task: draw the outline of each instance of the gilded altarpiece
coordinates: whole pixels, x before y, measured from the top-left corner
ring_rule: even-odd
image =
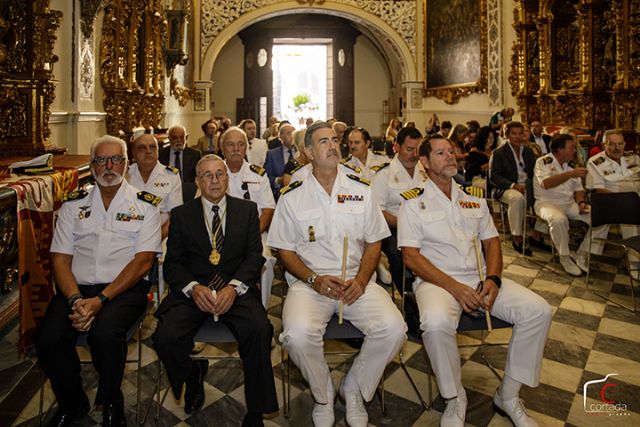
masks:
[[[47,151],[61,151],[49,141],[50,132],[48,126],[50,106],[54,99],[53,65],[59,59],[52,53],[56,37],[56,31],[60,24],[62,13],[48,8],[50,0],[0,0],[0,152],[4,155],[37,155]]]
[[[537,118],[546,123],[559,123],[595,129],[615,127],[630,129],[636,128],[640,106],[640,0],[572,0],[560,1],[518,0],[514,9],[514,27],[516,31],[509,81],[523,119],[527,121]]]
[[[107,116],[106,125],[109,134],[117,135],[121,132],[127,134],[134,126],[156,127],[160,124],[164,102],[165,59],[163,51],[167,26],[162,0],[105,0],[100,53],[100,76],[104,94],[103,103]]]

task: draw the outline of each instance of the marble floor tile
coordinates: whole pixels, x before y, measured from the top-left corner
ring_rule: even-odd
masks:
[[[620,378],[629,383],[640,386],[640,363],[606,353],[594,350],[592,350],[589,355],[585,366],[585,370],[604,375],[614,372],[619,374]]]
[[[596,337],[597,333],[593,331],[576,326],[553,321],[552,321],[549,334],[549,338],[562,342],[575,345],[589,349],[591,348]]]
[[[602,319],[599,317],[577,312],[572,310],[562,309],[564,308],[558,308],[554,314],[553,321],[571,325],[591,330],[597,330],[599,324]]]
[[[598,332],[604,334],[637,342],[640,342],[640,325],[637,325],[612,319],[603,318],[599,325]]]
[[[544,357],[548,359],[575,367],[580,369],[584,368],[590,354],[590,350],[574,344],[567,343],[553,339],[548,339],[544,351]]]
[[[605,303],[600,303],[592,301],[587,301],[580,298],[570,297],[565,297],[560,306],[560,308],[571,310],[575,311],[575,312],[587,314],[600,317],[603,315],[606,305]]]
[[[565,420],[570,410],[573,399],[574,393],[567,391],[542,383],[537,388],[522,387],[520,395],[528,409],[538,412],[543,413],[556,419]]]
[[[471,389],[492,397],[501,382],[487,366],[483,363],[479,363],[469,359],[462,367],[462,382],[466,389]]]
[[[404,370],[398,369],[385,380],[385,390],[399,396],[416,404],[420,404],[420,399],[411,385]],[[427,373],[408,367],[407,370],[417,387],[425,403],[429,404],[429,383]],[[436,396],[438,392],[435,376],[431,378],[431,392],[432,398]]]
[[[554,293],[563,297],[567,292],[569,288],[569,285],[559,283],[555,281],[545,280],[537,278],[532,283],[529,289],[536,291],[544,291]]]
[[[626,339],[602,334],[598,334],[594,343],[593,348],[595,350],[625,358],[636,362],[640,362],[640,343]]]
[[[583,370],[545,358],[543,360],[541,372],[540,381],[544,383],[566,391],[575,392],[581,383],[581,381]]]

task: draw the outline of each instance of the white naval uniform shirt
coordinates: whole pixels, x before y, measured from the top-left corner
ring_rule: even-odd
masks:
[[[163,223],[167,220],[172,209],[183,204],[182,191],[182,185],[179,173],[172,170],[158,162],[152,171],[146,184],[144,182],[142,178],[137,164],[132,164],[129,168],[127,175],[127,180],[131,185],[140,190],[146,191],[162,198],[162,200],[158,206],[161,214],[161,222]]]
[[[473,240],[476,236],[480,242],[498,236],[485,200],[470,195],[461,190],[456,183],[452,182],[451,201],[430,179],[424,183],[422,194],[403,203],[398,218],[398,247],[411,247],[420,249],[420,253],[439,269],[456,280],[470,286],[475,286],[479,280],[475,249]],[[425,281],[417,277],[416,286]],[[483,270],[487,270],[483,259]]]
[[[319,275],[341,276],[343,241],[345,233],[348,237],[347,280],[354,278],[358,272],[366,243],[374,243],[389,236],[390,232],[382,214],[372,198],[370,187],[345,175],[339,168],[330,196],[325,191],[312,174],[295,188],[291,188],[280,197],[268,235],[268,246],[296,252],[302,262]],[[287,272],[286,276],[289,286],[299,280]]]
[[[303,181],[308,178],[311,174],[312,170],[312,163],[307,163],[307,164],[294,170],[294,172],[291,176],[290,183],[298,181]],[[360,176],[362,170],[352,170],[353,167],[340,163],[338,165],[339,170],[346,174],[352,174],[350,175]]]
[[[243,161],[241,168],[237,173],[232,173],[227,166],[227,172],[229,176],[229,182],[227,194],[240,199],[250,200],[256,203],[258,208],[258,215],[260,216],[263,208],[268,208],[275,209],[276,204],[269,183],[268,177],[265,172],[262,176],[259,172],[265,169],[253,167],[247,161]],[[248,198],[244,196],[248,193]],[[246,187],[244,190],[243,185]]]
[[[376,173],[372,183],[372,191],[381,209],[397,217],[403,199],[400,194],[415,187],[421,187],[427,176],[421,163],[417,161],[412,178],[401,163],[396,155],[391,161],[389,165]]]
[[[257,166],[264,167],[264,165],[268,148],[267,142],[263,139],[255,138],[248,142],[247,147],[246,154],[248,162]]]
[[[374,153],[370,150],[368,150],[367,157],[364,165],[356,156],[350,155],[345,159],[345,163],[346,163],[360,169],[361,170],[360,177],[368,180],[372,180],[375,174],[375,173],[371,168],[375,166],[379,166],[390,161],[390,159],[386,156],[379,155]]]
[[[51,246],[51,252],[72,255],[72,272],[78,284],[85,285],[111,283],[138,252],[161,252],[161,242],[160,217],[158,208],[151,203],[138,199],[138,189],[123,181],[107,211],[105,211],[99,188],[95,186],[88,190],[88,196],[65,202],[60,209]]]
[[[566,163],[562,166],[557,160],[554,155],[550,153],[537,159],[534,170],[534,193],[536,202],[553,202],[561,204],[575,203],[574,196],[575,191],[584,191],[580,178],[571,178],[559,185],[555,187],[547,189],[543,188],[542,183],[545,179],[573,169]]]
[[[620,158],[620,164],[608,157],[604,151],[590,158],[587,164],[588,174],[586,180],[586,186],[590,189],[606,189],[615,192],[636,192],[640,193],[640,157],[632,153],[626,153]]]

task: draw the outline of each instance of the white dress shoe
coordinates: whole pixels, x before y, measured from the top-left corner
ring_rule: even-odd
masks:
[[[467,402],[466,398],[461,397],[457,397],[447,401],[445,410],[441,419],[440,423],[440,427],[464,427],[464,425],[466,414]]]
[[[560,256],[560,263],[564,270],[569,274],[573,276],[580,276],[582,273],[581,269],[574,263],[570,256],[566,255],[567,256]]]
[[[376,270],[378,278],[382,283],[386,285],[390,285],[392,281],[392,277],[390,272],[389,271],[383,263],[379,263]]]
[[[345,402],[346,414],[346,421],[349,427],[368,427],[368,415],[365,408],[362,396],[359,390],[351,391],[345,391],[343,387],[340,387],[340,394]]]
[[[578,252],[575,256],[571,256],[577,266],[584,272],[587,273],[589,269],[587,263],[587,254],[583,252]]]
[[[515,427],[538,427],[539,425],[534,419],[527,415],[525,407],[522,400],[518,397],[505,401],[501,397],[497,390],[493,398],[493,406],[495,411],[501,415],[507,417],[511,420]]]
[[[328,404],[323,404],[315,403],[314,407],[312,411],[312,419],[314,427],[333,427],[335,421],[334,408],[335,395],[334,394],[334,388],[331,380],[329,380],[327,394]]]

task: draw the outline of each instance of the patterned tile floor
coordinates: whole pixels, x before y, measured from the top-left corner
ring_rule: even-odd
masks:
[[[554,307],[554,317],[544,355],[541,385],[533,390],[524,386],[521,394],[531,415],[543,426],[625,426],[640,425],[640,315],[625,310],[593,294],[592,288],[614,297],[629,300],[628,276],[616,264],[621,260],[618,254],[595,258],[590,289],[586,289],[584,277],[573,278],[566,275],[548,253],[537,252],[526,259],[504,246],[505,275],[543,296]],[[145,424],[167,426],[237,426],[244,413],[242,373],[237,362],[230,360],[211,361],[205,385],[207,393],[204,409],[192,416],[185,415],[182,403],[168,396],[157,421],[149,416]],[[16,350],[16,325],[3,333],[0,348],[0,426],[36,426],[41,376],[33,357],[20,358]],[[382,413],[378,397],[368,407],[371,426],[437,426],[444,406],[433,380],[433,408],[425,411],[396,359],[387,368],[385,375],[386,414]],[[463,378],[469,399],[467,423],[472,426],[510,426],[511,422],[492,411],[491,396],[500,382],[482,362],[478,332],[459,336]],[[313,400],[298,370],[292,367],[291,416],[287,419],[281,414],[265,422],[266,426],[310,426]],[[587,381],[602,379],[610,373],[618,374],[607,379],[606,398],[627,406],[617,405],[618,410],[589,415],[584,410],[583,387]],[[142,408],[149,407],[156,377],[156,355],[150,347],[149,337],[155,325],[150,316],[145,322],[142,359]],[[428,379],[426,354],[420,341],[412,339],[405,346],[404,353],[408,369],[426,400]],[[500,345],[509,339],[511,330],[503,329],[492,332],[486,340],[485,353],[500,372],[504,369],[506,346]],[[130,366],[127,371],[123,386],[130,425],[134,424],[136,400],[136,367]],[[276,330],[280,329],[280,297],[282,282],[276,282],[268,314]],[[337,385],[353,357],[328,356],[334,380]],[[276,344],[272,357],[279,399],[282,405],[280,346]],[[83,368],[84,383],[91,399],[95,394],[97,376],[89,365]],[[600,396],[603,383],[595,383],[588,387],[586,405],[602,404]],[[207,346],[201,355],[229,356],[235,350],[229,345]],[[99,424],[102,414],[94,409],[79,425],[88,426]],[[336,425],[345,426],[344,407],[339,401],[336,405]],[[48,385],[45,389],[45,408],[52,405],[52,395]],[[326,345],[336,350],[346,347],[344,343],[331,342]],[[130,343],[130,354],[135,355],[136,343]],[[162,390],[168,384],[163,379]]]

